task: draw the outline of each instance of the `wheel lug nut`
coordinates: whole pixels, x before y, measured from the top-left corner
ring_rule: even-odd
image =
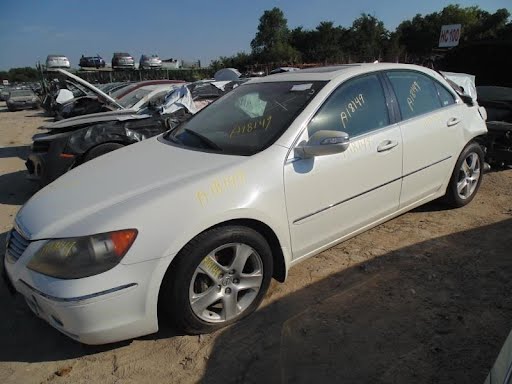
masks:
[[[233,283],[236,284],[240,283],[239,282],[239,279],[233,279]]]
[[[217,287],[218,291],[221,291],[222,288],[221,285],[218,285]]]
[[[229,287],[225,289],[225,293],[227,294],[230,294],[231,292],[231,287],[230,289]]]
[[[220,279],[222,279],[224,276],[224,274],[220,273],[218,277]]]
[[[233,270],[230,271],[229,274],[233,275],[235,272],[234,268]]]

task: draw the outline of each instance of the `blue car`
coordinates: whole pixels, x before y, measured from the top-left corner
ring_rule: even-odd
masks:
[[[80,59],[79,66],[83,68],[85,67],[104,68],[105,66],[105,62],[103,58],[98,55],[97,56],[89,57],[85,57],[83,54]]]

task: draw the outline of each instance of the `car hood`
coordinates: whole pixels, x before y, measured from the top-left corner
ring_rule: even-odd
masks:
[[[237,167],[248,158],[237,156],[223,155],[185,149],[161,142],[159,138],[152,138],[107,154],[86,163],[72,170],[38,192],[22,207],[16,218],[17,224],[31,240],[35,240],[63,236],[76,236],[71,227],[84,222],[87,217],[96,214],[104,214],[111,207],[123,204],[127,209],[140,208],[140,202],[164,194],[175,193],[216,173],[233,167]],[[92,231],[98,230],[97,226],[90,226]],[[136,201],[131,207],[129,201]]]
[[[102,98],[115,107],[121,109],[125,109],[116,100],[96,87],[90,83],[75,75],[63,69],[58,68],[50,70],[59,73],[67,77],[73,82],[78,83],[89,90],[94,94]]]
[[[112,121],[117,120],[124,120],[131,115],[137,116],[139,115],[135,115],[136,111],[131,109],[126,109],[124,110],[120,110],[105,112],[96,113],[74,117],[51,123],[43,125],[38,129],[51,130],[57,130],[62,129],[69,130],[69,128],[75,126],[80,127],[86,124],[92,124],[100,122]]]

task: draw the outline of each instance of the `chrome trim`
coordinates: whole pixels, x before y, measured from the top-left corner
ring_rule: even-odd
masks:
[[[73,302],[78,302],[86,300],[111,293],[130,288],[138,285],[137,283],[133,283],[127,284],[106,290],[95,293],[77,297],[65,298],[56,297],[51,295],[46,294],[34,288],[22,280],[20,280],[21,283],[34,292],[39,295],[43,297],[52,301],[68,303]]]
[[[451,155],[428,165],[423,167],[409,173],[402,176],[404,177],[401,178],[404,178],[421,171],[435,165],[452,158],[452,156]]]
[[[398,177],[400,178],[397,178],[380,185],[366,191],[353,196],[341,201],[320,209],[319,210],[299,218],[294,221],[293,220],[293,224],[299,224],[299,222],[304,220],[312,216],[322,212],[339,205],[361,196],[367,193],[371,192],[375,190],[402,179],[402,177]]]
[[[336,203],[331,204],[328,206],[320,209],[316,211],[301,217],[293,221],[293,224],[300,224],[300,222],[310,217],[325,211],[329,209],[344,203],[368,193],[385,186],[397,181],[435,165],[447,160],[453,156],[448,156],[448,157],[421,168],[420,168],[401,177],[397,178],[358,194]]]

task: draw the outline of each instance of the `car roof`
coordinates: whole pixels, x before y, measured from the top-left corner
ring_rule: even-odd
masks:
[[[297,71],[280,73],[258,78],[253,78],[247,83],[255,83],[285,81],[330,81],[341,76],[348,77],[355,75],[382,70],[398,69],[419,70],[427,73],[427,68],[410,64],[386,63],[358,63],[356,64],[349,64],[333,66],[317,67],[304,69]]]

